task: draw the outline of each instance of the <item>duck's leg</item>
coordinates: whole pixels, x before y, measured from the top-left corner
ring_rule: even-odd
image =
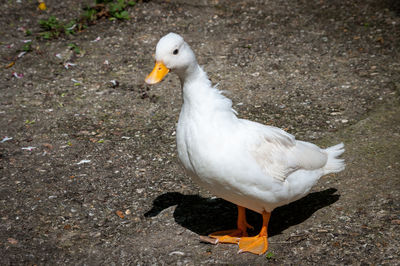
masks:
[[[239,243],[240,238],[248,235],[247,232],[247,228],[249,228],[253,229],[253,227],[247,223],[246,218],[245,208],[241,206],[237,205],[238,209],[237,228],[237,229],[228,230],[215,232],[209,235],[209,236],[218,240],[218,242],[223,243]]]
[[[260,255],[264,253],[268,250],[268,241],[267,239],[268,235],[267,233],[268,225],[271,213],[269,212],[263,211],[262,215],[263,219],[263,224],[259,234],[253,237],[242,237],[239,242],[239,253],[244,252],[249,252],[255,254]]]

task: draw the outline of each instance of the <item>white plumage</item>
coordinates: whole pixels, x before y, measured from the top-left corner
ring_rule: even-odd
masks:
[[[187,43],[177,34],[171,33],[161,38],[156,47],[156,61],[167,69],[177,73],[182,83],[183,103],[176,132],[179,157],[188,173],[194,180],[214,194],[238,205],[263,214],[271,212],[274,208],[284,205],[300,198],[307,194],[320,177],[327,174],[342,171],[345,167],[344,160],[338,158],[344,151],[342,143],[326,149],[322,149],[311,143],[296,140],[294,136],[278,128],[264,125],[237,117],[233,109],[231,100],[222,95],[220,91],[212,85],[203,69],[198,65],[194,54]],[[145,81],[151,84],[159,81],[167,74],[157,75],[156,67]],[[246,236],[245,231],[241,236]]]

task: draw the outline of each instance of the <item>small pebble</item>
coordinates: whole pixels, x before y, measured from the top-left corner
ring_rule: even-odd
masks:
[[[180,251],[174,251],[170,253],[169,252],[169,256],[176,255],[180,255],[181,256],[185,255],[185,253]]]

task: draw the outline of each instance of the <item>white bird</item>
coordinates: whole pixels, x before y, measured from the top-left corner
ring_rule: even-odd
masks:
[[[232,102],[213,86],[204,71],[198,64],[192,50],[179,34],[169,33],[160,39],[156,47],[156,65],[145,81],[149,84],[159,83],[170,70],[179,76],[183,94],[183,101],[176,132],[178,155],[184,167],[193,180],[214,194],[237,205],[238,211],[237,229],[212,233],[210,237],[216,238],[218,243],[239,243],[239,252],[249,252],[262,255],[268,248],[267,229],[271,211],[277,207],[290,203],[306,195],[321,176],[342,171],[345,167],[344,160],[338,158],[344,151],[343,143],[324,149],[320,148],[312,143],[296,140],[294,136],[278,128],[238,118],[232,107]],[[263,225],[259,234],[253,237],[248,237],[246,228],[253,228],[246,222],[245,207],[263,215]]]

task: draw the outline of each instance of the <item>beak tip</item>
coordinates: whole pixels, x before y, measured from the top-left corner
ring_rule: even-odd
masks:
[[[149,85],[152,85],[156,83],[157,82],[153,81],[155,80],[149,77],[148,76],[145,80],[145,83]]]
[[[146,77],[145,82],[150,85],[155,84],[159,82],[166,76],[169,71],[169,69],[161,62],[156,62],[156,64],[152,72]]]

